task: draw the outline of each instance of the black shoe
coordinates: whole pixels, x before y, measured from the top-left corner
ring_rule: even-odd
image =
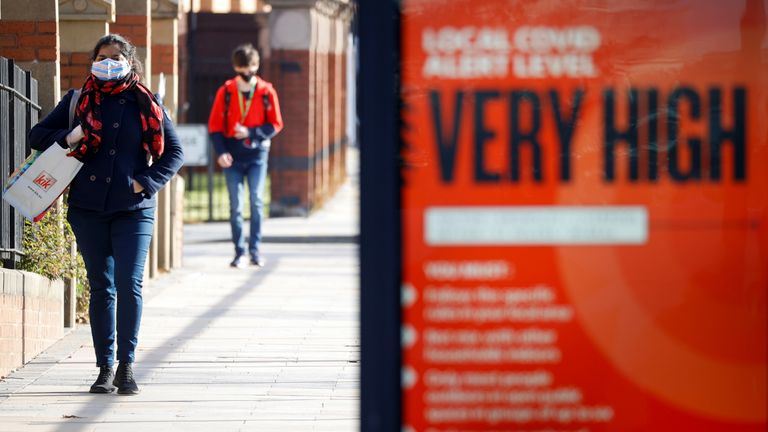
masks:
[[[95,382],[90,388],[89,393],[110,393],[114,391],[116,387],[111,383],[114,377],[114,373],[111,366],[101,366],[99,374]]]
[[[265,263],[266,263],[265,260],[257,256],[252,255],[250,259],[250,264],[254,266],[260,267],[264,267]]]
[[[139,393],[140,391],[133,377],[132,363],[124,362],[120,362],[116,372],[113,383],[117,388],[117,394],[134,395]]]
[[[246,265],[245,261],[243,256],[239,255],[240,256],[236,256],[230,264],[230,267],[237,268],[244,268]]]

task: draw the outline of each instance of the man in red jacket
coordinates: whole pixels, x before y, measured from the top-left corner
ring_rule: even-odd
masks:
[[[218,89],[209,118],[208,129],[215,150],[218,156],[217,162],[223,168],[229,194],[232,238],[235,248],[235,256],[230,265],[239,268],[245,266],[245,238],[242,227],[243,217],[244,179],[248,184],[251,216],[248,249],[251,264],[260,267],[265,264],[259,250],[263,212],[264,183],[267,171],[268,154],[272,138],[283,128],[283,124],[276,92],[272,84],[255,75],[259,67],[259,54],[251,44],[244,44],[237,47],[232,53],[232,64],[237,76],[227,81]]]

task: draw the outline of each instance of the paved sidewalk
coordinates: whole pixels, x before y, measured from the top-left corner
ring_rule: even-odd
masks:
[[[359,308],[357,234],[357,182],[353,177],[323,209],[308,218],[281,218],[264,221],[266,268],[230,269],[228,263],[232,256],[228,224],[202,224],[185,226],[184,268],[146,284],[143,319],[135,371],[142,392],[139,396],[93,395],[87,392],[97,374],[89,330],[82,326],[0,384],[0,431],[54,431],[58,432],[125,431],[353,431],[359,429]]]

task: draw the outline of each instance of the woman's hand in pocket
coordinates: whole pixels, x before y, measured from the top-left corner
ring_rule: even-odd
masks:
[[[138,182],[134,179],[132,181],[133,189],[134,193],[140,193],[144,191],[144,187]]]

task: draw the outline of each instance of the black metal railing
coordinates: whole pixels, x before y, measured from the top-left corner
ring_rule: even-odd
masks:
[[[0,160],[1,180],[4,182],[14,169],[19,166],[30,153],[27,137],[29,131],[38,121],[41,109],[38,103],[38,87],[37,80],[31,77],[31,73],[18,67],[13,60],[0,57]],[[15,268],[24,253],[22,245],[22,240],[24,223],[23,217],[3,200],[0,209],[0,258],[4,268]]]

